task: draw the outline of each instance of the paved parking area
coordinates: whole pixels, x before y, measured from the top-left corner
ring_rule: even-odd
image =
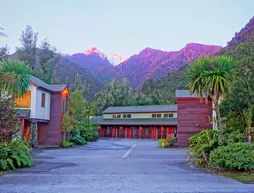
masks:
[[[157,141],[147,140],[114,140],[108,139],[90,143],[86,146],[69,149],[51,149],[43,150],[39,149],[34,152],[35,166],[31,168],[26,168],[9,172],[0,177],[0,192],[7,193],[64,193],[80,192],[81,193],[178,193],[201,193],[205,192],[214,193],[254,193],[254,185],[249,184],[245,184],[213,174],[208,174],[193,167],[189,167],[186,163],[186,153],[184,149],[163,149],[156,146]]]

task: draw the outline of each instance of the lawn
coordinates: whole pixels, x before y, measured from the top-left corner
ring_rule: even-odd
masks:
[[[229,178],[234,179],[241,182],[246,183],[254,184],[254,173],[235,173],[228,172],[224,173],[220,173],[221,175]]]

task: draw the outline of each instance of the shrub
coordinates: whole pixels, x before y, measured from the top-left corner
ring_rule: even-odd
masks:
[[[254,168],[254,149],[248,143],[244,143],[242,142],[240,143],[234,143],[227,146],[223,146],[216,149],[211,152],[210,158],[211,166],[214,168],[219,169],[240,170],[244,171],[253,170]]]
[[[231,133],[230,133],[226,136],[227,140],[227,144],[237,143],[239,142],[243,142],[244,138],[244,134],[238,131],[236,131]]]
[[[30,158],[29,154],[31,150],[27,142],[18,139],[17,140],[9,142],[7,145],[1,145],[0,148],[0,170],[14,169],[17,168],[29,167],[32,166],[33,162],[34,161]]]
[[[173,147],[176,146],[176,137],[166,137],[168,138],[159,140],[158,145],[159,146],[165,148]]]
[[[61,143],[61,147],[65,148],[69,148],[73,146],[73,143],[69,141],[62,141]]]
[[[209,156],[210,158],[210,152],[218,147],[218,132],[215,130],[204,130],[194,135],[189,138],[190,143],[189,156],[189,161],[193,163],[199,167],[210,167]]]
[[[87,144],[87,143],[84,138],[79,135],[77,135],[73,137],[70,139],[70,143],[71,142],[76,145],[82,145]]]

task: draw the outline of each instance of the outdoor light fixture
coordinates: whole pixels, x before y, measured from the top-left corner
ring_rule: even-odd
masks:
[[[199,125],[197,122],[196,126],[198,127]]]

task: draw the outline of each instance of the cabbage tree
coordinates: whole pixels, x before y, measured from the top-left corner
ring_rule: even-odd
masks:
[[[231,88],[232,83],[235,79],[236,67],[234,62],[232,58],[227,56],[207,56],[199,59],[193,62],[189,67],[186,74],[187,86],[191,94],[197,94],[201,98],[208,96],[212,100],[216,114],[215,119],[219,135],[218,136],[220,146],[223,144],[223,137],[220,112],[219,107],[219,101],[223,99],[229,92]]]

